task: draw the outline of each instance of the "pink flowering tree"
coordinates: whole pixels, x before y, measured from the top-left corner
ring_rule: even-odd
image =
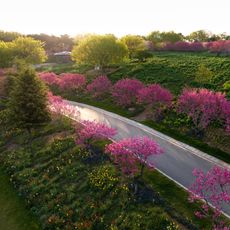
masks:
[[[227,133],[230,134],[230,101],[224,100],[221,105],[221,110],[223,114],[224,123],[225,127]]]
[[[163,110],[171,106],[173,97],[170,91],[162,87],[158,84],[151,84],[146,87],[139,90],[137,98],[139,103],[142,104],[150,106],[153,110],[155,115],[160,115]]]
[[[106,77],[108,76],[100,76],[95,79],[89,84],[87,86],[87,90],[93,97],[98,98],[99,98],[105,95],[109,92],[110,92],[112,85],[111,81]]]
[[[138,80],[134,79],[130,79],[126,78],[127,79],[122,79],[116,82],[114,86],[113,85],[112,95],[114,99],[117,104],[122,106],[125,107],[131,106],[135,104],[137,99],[138,91],[144,87],[143,83]]]
[[[199,131],[205,130],[213,121],[221,121],[223,117],[223,110],[222,105],[228,100],[225,98],[225,94],[219,93],[221,92],[216,92],[210,91],[206,89],[184,89],[178,100],[178,112],[181,113],[185,114],[191,118],[196,129]]]
[[[195,180],[193,184],[192,184],[190,188],[190,192],[189,201],[193,203],[200,203],[200,199],[204,201],[199,210],[196,211],[195,214],[199,219],[206,218],[211,218],[213,222],[213,229],[224,230],[224,229],[228,230],[230,229],[224,226],[224,222],[222,222],[220,217],[222,208],[228,206],[230,203],[230,172],[229,168],[222,168],[218,166],[215,166],[206,173],[202,170],[193,169],[193,175],[195,176]],[[211,203],[213,207],[210,206],[210,202]]]
[[[115,135],[116,135],[116,131],[115,129],[108,126],[106,124],[100,123],[93,121],[87,121],[87,120],[82,122],[83,127],[79,130],[79,127],[76,128],[76,143],[79,144],[83,145],[89,148],[93,141],[101,140],[105,140],[111,138]]]
[[[38,74],[38,75],[47,85],[52,86],[59,86],[60,80],[56,74],[52,72],[41,72],[39,73]]]
[[[60,83],[59,85],[61,89],[66,90],[78,90],[78,91],[83,89],[86,83],[86,80],[84,75],[71,73],[64,73],[60,75]]]
[[[73,119],[78,120],[79,120],[80,114],[80,112],[73,106],[66,101],[61,98],[63,97],[53,95],[50,91],[48,94],[48,96],[49,108],[51,112],[62,115],[64,115]]]
[[[153,140],[146,136],[143,137],[136,137],[123,139],[117,142],[112,143],[106,146],[106,147],[105,151],[113,156],[116,163],[120,164],[123,173],[127,175],[133,175],[137,173],[139,168],[138,167],[139,164],[141,164],[140,177],[142,177],[145,165],[146,166],[152,170],[155,167],[152,163],[152,158],[163,153],[163,152],[159,145]]]

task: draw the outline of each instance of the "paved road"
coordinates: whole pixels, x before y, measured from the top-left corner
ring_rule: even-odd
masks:
[[[190,186],[194,179],[192,172],[194,168],[202,169],[206,172],[208,170],[216,164],[227,167],[230,169],[230,165],[221,161],[202,152],[194,148],[167,136],[141,124],[113,113],[91,106],[85,104],[69,101],[69,103],[75,106],[80,112],[80,119],[85,120],[93,120],[104,123],[112,127],[117,129],[118,133],[113,140],[119,140],[123,138],[135,136],[148,136],[155,140],[164,150],[164,153],[156,158],[149,159],[149,161],[153,161],[157,169],[183,187],[187,188]],[[230,216],[230,207],[224,207],[224,211]]]

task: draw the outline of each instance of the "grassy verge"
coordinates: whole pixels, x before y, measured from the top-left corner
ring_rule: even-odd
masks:
[[[183,142],[200,150],[210,155],[215,157],[228,163],[230,163],[230,154],[220,150],[221,149],[214,148],[203,142],[197,139],[182,134],[177,131],[164,126],[164,125],[151,121],[144,121],[146,122],[141,122],[146,125],[175,139],[179,141]]]
[[[1,168],[0,169],[0,186],[1,190],[0,195],[0,229],[5,230],[28,230],[28,229],[32,230],[41,229],[41,228],[38,222],[27,209],[23,200],[20,198],[11,184],[9,180],[9,176],[5,174]]]
[[[167,178],[155,171],[145,171],[144,180],[162,196],[174,210],[173,215],[168,210],[165,206],[152,203],[152,201],[144,202],[137,201],[129,191],[128,186],[130,180],[125,179],[110,161],[104,160],[87,162],[89,153],[76,146],[72,137],[73,131],[71,125],[67,119],[57,119],[50,124],[33,132],[33,143],[27,144],[28,135],[20,131],[18,132],[8,133],[8,142],[2,135],[0,138],[2,150],[0,154],[0,161],[4,169],[9,175],[18,191],[28,202],[30,208],[35,215],[40,219],[43,228],[50,229],[94,229],[148,229],[165,230],[171,221],[178,223],[172,215],[182,217],[197,227],[190,229],[210,229],[210,221],[199,220],[194,217],[193,213],[197,206],[187,202],[187,193]],[[188,229],[183,224],[179,224],[179,229]]]

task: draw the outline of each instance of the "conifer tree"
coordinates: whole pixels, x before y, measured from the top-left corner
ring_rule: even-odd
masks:
[[[47,105],[48,101],[47,98],[47,94],[45,86],[41,80],[37,76],[35,70],[30,67],[23,67],[20,71],[19,75],[16,79],[10,94],[9,105],[8,103],[12,122],[16,127],[28,130],[28,132],[31,132],[31,129],[42,125],[50,120],[50,116]]]

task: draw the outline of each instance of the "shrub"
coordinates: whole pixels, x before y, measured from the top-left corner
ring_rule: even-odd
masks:
[[[109,92],[110,92],[112,85],[111,81],[105,76],[99,76],[89,84],[87,86],[87,91],[93,95],[93,97],[97,98],[101,97]]]
[[[212,79],[214,75],[214,73],[206,67],[204,65],[200,65],[198,68],[198,69],[195,75],[195,81],[199,83],[210,83],[210,82]]]
[[[113,85],[112,95],[114,99],[117,104],[125,107],[130,106],[135,104],[137,99],[138,91],[144,87],[143,83],[140,81],[135,79],[131,79],[125,78],[127,79],[122,79],[116,82],[114,86]]]
[[[158,115],[162,110],[163,109],[168,107],[171,106],[172,101],[173,97],[169,90],[166,89],[162,87],[158,84],[152,84],[138,91],[138,97],[137,95],[138,101],[139,103],[144,104],[150,105],[154,110]]]
[[[181,95],[178,100],[178,111],[179,113],[183,113],[190,117],[191,117],[192,120],[194,125],[197,130],[205,130],[212,122],[217,121],[222,122],[223,117],[224,117],[222,105],[227,101],[224,94],[217,92],[210,91],[206,89],[184,89],[182,94]]]
[[[59,84],[61,89],[68,90],[77,90],[81,89],[85,86],[86,82],[85,76],[80,74],[66,73],[64,73],[60,75],[60,82]]]
[[[47,84],[52,86],[53,85],[58,86],[60,84],[60,80],[56,74],[52,72],[40,72],[42,73],[38,73],[38,76]]]

